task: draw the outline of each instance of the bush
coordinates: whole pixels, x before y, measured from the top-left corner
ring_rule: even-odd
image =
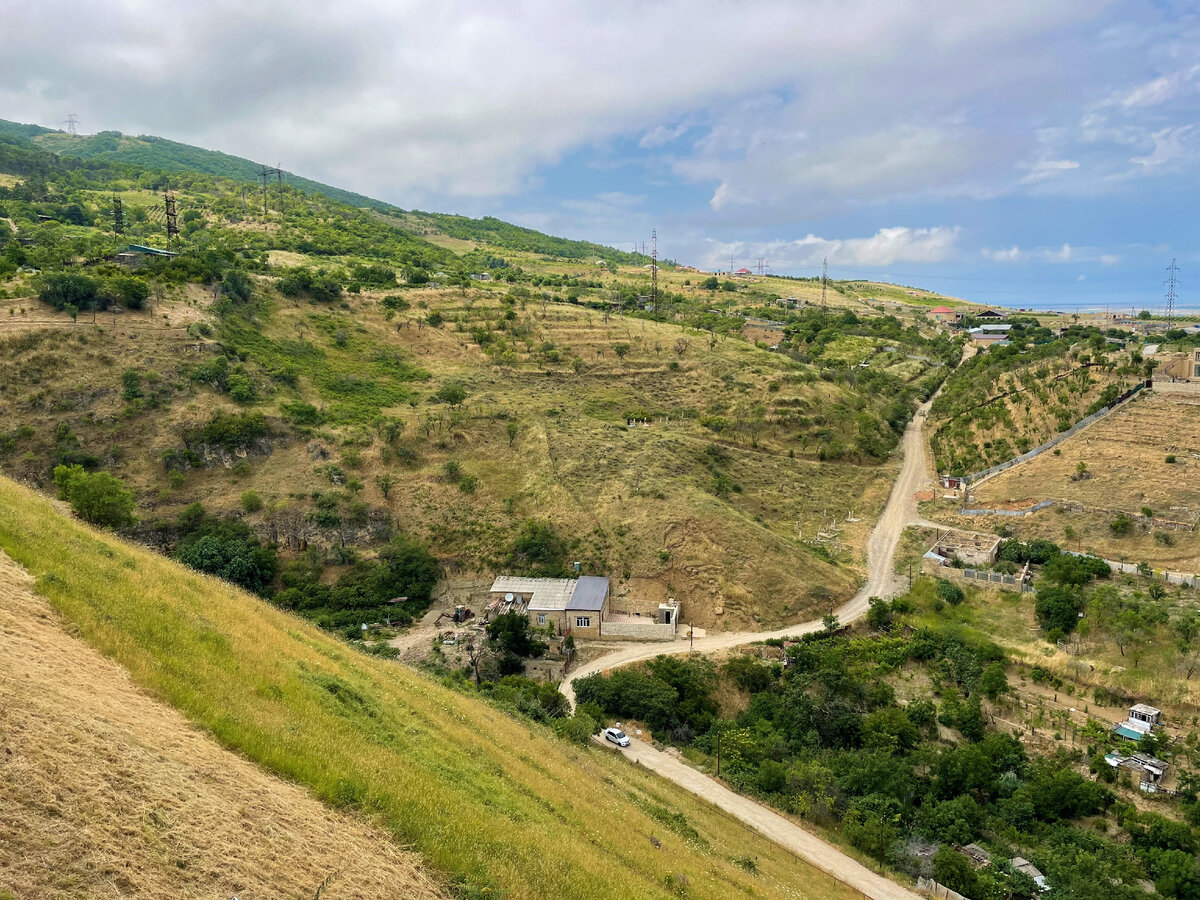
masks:
[[[1173,454],[1167,454],[1164,461],[1168,464],[1172,464],[1176,463],[1176,456]]]
[[[133,525],[134,494],[126,489],[120,479],[103,472],[87,473],[81,465],[56,465],[53,474],[60,498],[69,502],[74,512],[87,522],[97,526],[117,528]]]
[[[937,586],[937,593],[940,599],[951,605],[956,606],[963,602],[965,595],[961,587],[946,579],[938,579]]]
[[[247,490],[241,494],[241,504],[244,511],[248,513],[254,513],[262,510],[264,504],[259,494],[253,490]]]
[[[1110,529],[1115,536],[1122,537],[1127,536],[1131,533],[1133,525],[1132,519],[1126,513],[1119,513],[1109,524]]]
[[[106,309],[108,304],[107,298],[102,294],[100,282],[87,276],[75,274],[56,274],[45,276],[38,298],[58,310],[72,308],[76,310],[93,309]]]

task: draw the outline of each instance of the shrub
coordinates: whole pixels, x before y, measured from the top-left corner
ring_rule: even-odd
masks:
[[[1110,529],[1115,536],[1122,537],[1127,536],[1131,533],[1133,525],[1132,519],[1126,513],[1119,513],[1109,524]]]
[[[1167,454],[1164,461],[1168,464],[1174,464],[1176,461],[1176,456],[1173,454]]]
[[[248,513],[253,513],[262,510],[264,504],[259,494],[253,490],[248,490],[243,492],[240,499],[243,510]]]
[[[56,465],[53,474],[60,498],[69,502],[74,512],[89,523],[100,526],[118,528],[133,525],[134,494],[125,488],[121,480],[105,472],[87,473],[81,465]]]
[[[956,606],[963,602],[965,595],[961,587],[946,579],[939,579],[937,583],[937,594],[942,600],[951,605]]]

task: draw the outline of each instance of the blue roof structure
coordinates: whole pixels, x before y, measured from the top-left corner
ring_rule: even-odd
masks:
[[[1117,724],[1113,729],[1114,733],[1123,738],[1136,741],[1140,740],[1143,735],[1141,733],[1129,728],[1122,724]]]
[[[571,597],[566,607],[566,610],[601,611],[609,592],[609,578],[600,576],[582,576],[578,580]]]

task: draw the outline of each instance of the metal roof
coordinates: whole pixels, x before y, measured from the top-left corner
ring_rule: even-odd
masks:
[[[1158,709],[1143,703],[1138,703],[1130,707],[1130,712],[1136,712],[1155,717],[1161,715],[1161,710]]]
[[[574,610],[601,611],[609,591],[609,578],[600,576],[582,576],[578,581],[565,609]]]
[[[565,609],[570,601],[577,582],[572,579],[531,578],[511,576],[498,576],[491,587],[491,593],[511,593],[529,596],[527,608],[533,611],[556,611]]]

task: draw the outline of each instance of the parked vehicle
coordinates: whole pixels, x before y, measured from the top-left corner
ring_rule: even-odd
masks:
[[[630,739],[621,729],[613,727],[605,729],[604,733],[605,739],[614,743],[621,747],[626,747],[630,746]]]

